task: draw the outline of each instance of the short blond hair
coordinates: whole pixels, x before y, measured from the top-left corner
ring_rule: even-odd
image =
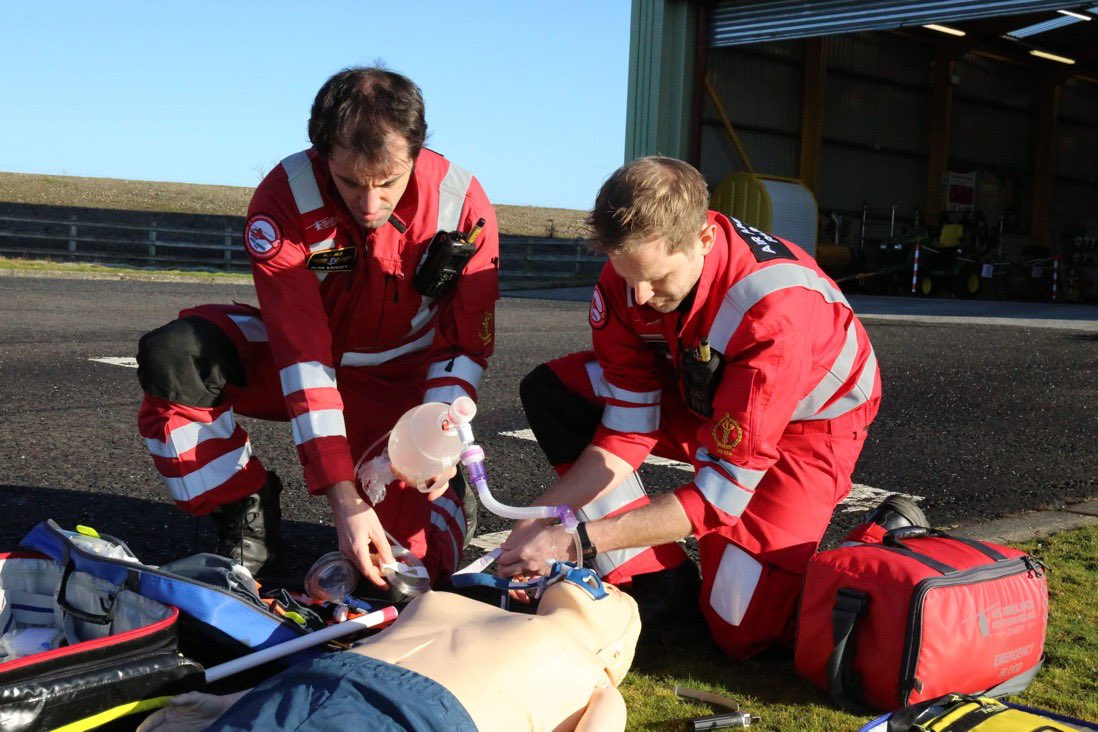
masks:
[[[647,156],[627,163],[614,172],[601,188],[586,221],[591,233],[591,248],[605,254],[623,253],[656,236],[664,238],[671,253],[685,249],[694,241],[707,223],[708,193],[706,182],[698,170],[681,160],[662,156]]]

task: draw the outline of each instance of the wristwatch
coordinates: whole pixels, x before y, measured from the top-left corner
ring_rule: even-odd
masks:
[[[576,525],[576,532],[580,539],[583,563],[588,566],[594,563],[598,551],[594,544],[590,541],[587,531],[585,522],[581,522]]]

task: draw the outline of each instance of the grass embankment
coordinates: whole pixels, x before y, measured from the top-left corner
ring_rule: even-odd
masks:
[[[676,684],[698,688],[739,699],[743,708],[763,718],[754,729],[789,732],[854,731],[874,717],[850,715],[831,706],[825,693],[794,675],[791,658],[757,659],[745,662],[730,662],[714,650],[671,653],[659,660],[641,659],[621,687],[629,709],[629,730],[682,730],[686,719],[715,713],[708,705],[678,700],[672,692]],[[1012,701],[1098,721],[1098,605],[1094,601],[1095,579],[1098,575],[1098,527],[1087,527],[1021,546],[1050,566],[1050,617],[1045,666],[1029,689]]]
[[[41,260],[0,257],[0,272],[8,271],[11,275],[54,277],[75,277],[83,279],[143,279],[163,281],[198,281],[247,284],[251,283],[251,275],[247,273],[236,273],[211,270],[198,270],[146,269],[129,266],[117,266],[89,263],[60,262],[48,259]]]
[[[244,216],[254,188],[241,186],[225,186],[52,175],[43,175],[0,172],[0,202],[39,205],[211,215]],[[586,212],[568,209],[495,204],[501,233],[517,236],[581,238],[585,235],[583,221]]]

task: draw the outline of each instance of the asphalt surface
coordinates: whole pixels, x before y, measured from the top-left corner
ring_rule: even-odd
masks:
[[[854,476],[856,483],[922,497],[921,504],[937,526],[968,524],[1022,511],[1057,507],[1098,495],[1098,318],[1075,317],[1028,322],[1025,307],[1004,321],[909,312],[911,300],[874,298],[864,317],[881,365],[885,399]],[[185,517],[172,507],[136,431],[135,416],[141,396],[134,369],[88,360],[101,357],[133,357],[140,334],[173,318],[179,309],[201,302],[255,301],[251,286],[182,283],[3,277],[0,281],[0,507],[0,549],[11,549],[36,522],[51,518],[68,527],[80,522],[125,539],[142,560],[156,564],[212,547],[212,526]],[[484,378],[475,432],[487,452],[493,489],[499,499],[521,505],[539,493],[550,481],[550,472],[535,443],[500,434],[527,428],[516,393],[519,380],[535,365],[554,356],[586,347],[588,340],[585,303],[505,297],[498,306],[497,352]],[[305,495],[288,425],[242,420],[261,459],[284,478],[283,510],[297,570],[336,546],[325,502]],[[643,474],[651,492],[674,487],[688,477],[673,467],[644,466]],[[509,523],[481,510],[481,533],[502,531]],[[839,510],[832,536],[855,523],[858,512]]]

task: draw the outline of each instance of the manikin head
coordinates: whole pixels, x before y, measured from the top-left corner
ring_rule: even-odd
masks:
[[[607,596],[596,600],[587,590],[565,581],[558,581],[548,587],[540,600],[537,612],[539,616],[565,616],[581,629],[575,639],[589,644],[589,649],[601,658],[612,683],[616,686],[623,680],[632,663],[641,627],[639,613],[636,602],[613,585],[603,583]]]
[[[634,302],[662,313],[672,313],[689,296],[700,277],[705,256],[713,246],[717,231],[707,221],[708,194],[705,180],[696,169],[682,161],[668,157],[652,156],[637,159],[619,168],[602,186],[587,220],[592,233],[592,247],[608,256],[615,271],[632,287]]]
[[[310,141],[328,161],[335,185],[352,216],[366,230],[376,230],[388,221],[408,186],[416,158],[423,146],[427,132],[422,95],[419,88],[407,77],[381,68],[359,67],[343,70],[331,77],[320,89],[313,103],[308,128]]]

